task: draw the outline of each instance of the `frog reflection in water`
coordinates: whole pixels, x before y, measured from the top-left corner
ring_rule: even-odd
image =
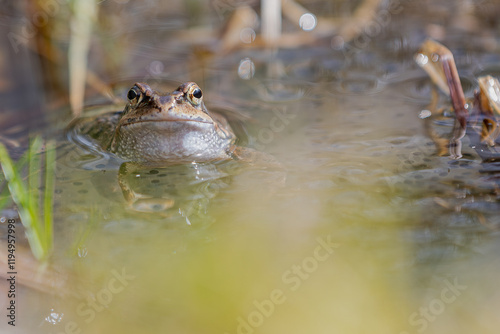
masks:
[[[249,149],[243,149],[235,145],[236,137],[226,119],[218,114],[209,112],[203,102],[203,92],[195,82],[187,82],[180,86],[172,93],[161,95],[150,88],[146,83],[136,83],[127,94],[128,102],[123,112],[107,114],[89,122],[82,123],[77,131],[81,135],[86,135],[92,138],[102,149],[115,154],[125,160],[143,163],[168,163],[205,162],[238,158],[241,153],[253,151]]]

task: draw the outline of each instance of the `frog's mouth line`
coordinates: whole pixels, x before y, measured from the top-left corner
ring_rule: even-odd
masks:
[[[135,125],[142,123],[161,123],[184,122],[203,123],[208,124],[212,124],[212,122],[208,121],[189,119],[173,119],[171,120],[143,120],[122,124],[123,128],[124,127]]]

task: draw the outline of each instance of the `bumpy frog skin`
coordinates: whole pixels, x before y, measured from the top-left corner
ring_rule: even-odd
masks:
[[[230,159],[235,148],[234,144],[236,137],[226,120],[220,115],[208,112],[203,102],[202,91],[196,83],[188,82],[181,85],[174,91],[165,95],[161,95],[153,90],[145,83],[136,83],[127,94],[128,102],[123,112],[107,114],[93,120],[81,122],[75,126],[78,133],[89,137],[103,149],[116,155],[126,160],[140,162],[197,162],[223,160]]]

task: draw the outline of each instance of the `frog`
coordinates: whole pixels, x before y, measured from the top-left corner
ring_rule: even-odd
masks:
[[[285,174],[282,164],[271,155],[251,148],[238,145],[239,140],[229,122],[223,115],[209,110],[204,104],[202,91],[199,85],[194,82],[183,83],[170,93],[162,94],[154,90],[146,83],[137,82],[126,93],[127,102],[123,111],[113,112],[78,118],[69,124],[67,131],[68,138],[85,152],[91,151],[104,158],[99,160],[95,168],[118,169],[118,185],[129,208],[135,211],[157,212],[160,207],[171,211],[178,202],[171,194],[154,192],[150,184],[142,187],[130,182],[130,174],[134,180],[139,175],[148,175],[152,167],[157,171],[185,165],[189,172],[195,167],[199,179],[200,170],[212,170],[213,176],[231,174],[242,169],[266,169],[277,173],[275,178],[272,173],[266,173],[280,186],[284,184]],[[210,169],[210,164],[216,164],[216,170]],[[85,169],[95,169],[85,164]],[[99,180],[96,184],[105,184]],[[232,163],[221,164],[220,161]]]
[[[251,158],[258,154],[255,150],[236,145],[237,138],[227,119],[220,114],[208,110],[203,101],[203,93],[199,85],[194,82],[186,82],[170,93],[162,94],[154,90],[146,83],[136,82],[127,93],[127,103],[123,111],[106,113],[95,118],[90,117],[78,119],[70,125],[73,135],[83,138],[95,145],[101,150],[111,153],[126,161],[138,163],[167,164],[189,163],[194,162],[199,163],[226,160],[237,160]]]

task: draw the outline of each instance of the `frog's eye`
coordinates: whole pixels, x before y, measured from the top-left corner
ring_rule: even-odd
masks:
[[[195,84],[190,87],[187,93],[187,98],[188,96],[189,101],[195,105],[197,105],[201,104],[202,100],[202,94],[203,96],[201,89]]]
[[[136,104],[140,102],[141,98],[141,92],[138,87],[134,86],[135,87],[131,88],[127,94],[127,97],[129,101],[133,104]]]
[[[196,88],[193,92],[193,97],[198,98],[196,99],[201,99],[202,95],[202,92],[200,88]]]

